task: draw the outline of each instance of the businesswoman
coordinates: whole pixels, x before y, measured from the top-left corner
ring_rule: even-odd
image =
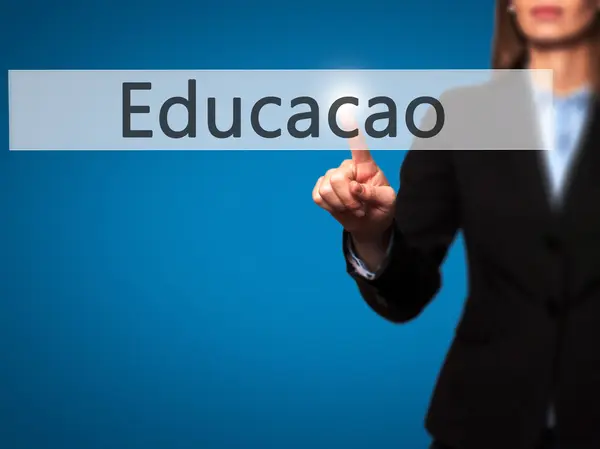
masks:
[[[346,265],[366,302],[379,314],[394,323],[404,323],[418,316],[441,287],[440,266],[458,230],[463,232],[469,268],[468,298],[454,339],[438,379],[425,423],[436,448],[463,449],[600,449],[600,104],[596,95],[600,77],[600,2],[596,0],[497,0],[493,60],[493,68],[554,69],[554,100],[545,105],[555,112],[553,151],[419,151],[413,147],[407,154],[400,171],[400,187],[397,195],[359,138],[351,140],[352,158],[317,180],[312,199],[343,225]]]

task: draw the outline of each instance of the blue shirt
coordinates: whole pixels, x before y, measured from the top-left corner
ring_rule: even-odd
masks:
[[[580,137],[586,123],[587,115],[591,94],[589,89],[584,88],[568,96],[558,97],[551,94],[539,93],[536,96],[541,129],[545,147],[550,150],[543,152],[548,176],[552,186],[551,194],[554,200],[560,200],[565,187],[568,182],[569,169],[577,152]]]

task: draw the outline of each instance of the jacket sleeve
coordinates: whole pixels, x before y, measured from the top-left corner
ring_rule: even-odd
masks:
[[[356,282],[362,297],[376,313],[395,323],[403,323],[417,317],[435,296],[441,287],[441,266],[459,227],[459,210],[452,150],[422,150],[415,148],[408,151],[400,171],[400,186],[396,201],[396,212],[393,227],[393,240],[384,264],[370,279],[359,273],[352,262],[350,235],[344,230],[343,245],[347,263],[347,270]]]

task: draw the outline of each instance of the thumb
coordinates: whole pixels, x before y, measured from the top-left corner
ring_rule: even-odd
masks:
[[[395,193],[392,187],[388,186],[376,186],[352,181],[350,186],[352,193],[358,197],[363,202],[378,206],[387,207],[392,205],[395,199]]]

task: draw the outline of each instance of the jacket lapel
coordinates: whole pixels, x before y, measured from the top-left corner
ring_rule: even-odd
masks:
[[[529,208],[545,217],[551,216],[553,211],[553,205],[551,201],[551,183],[547,173],[544,151],[544,147],[538,114],[535,104],[532,90],[530,85],[523,83],[521,87],[522,91],[522,102],[514,105],[516,112],[511,120],[519,121],[511,126],[518,130],[530,129],[532,133],[531,140],[536,143],[537,150],[531,149],[510,151],[511,172],[513,173],[513,179],[517,186],[522,186],[519,190],[522,194],[522,200],[527,202]]]
[[[578,204],[586,200],[586,191],[591,187],[600,182],[600,152],[598,147],[600,142],[600,100],[596,97],[591,104],[588,118],[588,122],[582,134],[579,145],[578,153],[575,155],[568,173],[566,182],[563,193],[563,207],[566,213]],[[600,205],[594,204],[593,207],[597,207]]]
[[[529,150],[511,151],[511,162],[515,175],[515,181],[521,185],[524,198],[533,209],[550,218],[563,214],[572,209],[574,203],[581,202],[590,182],[600,182],[600,152],[597,147],[600,143],[600,100],[596,97],[590,106],[588,121],[580,139],[578,151],[570,165],[561,197],[561,201],[557,203],[553,200],[551,184],[548,174],[545,157],[543,150]],[[535,130],[540,143],[540,148],[544,148],[540,136],[537,115],[532,102],[527,101],[521,106],[529,112],[524,116],[531,120],[531,129]],[[530,92],[523,98],[531,98],[531,90]]]

